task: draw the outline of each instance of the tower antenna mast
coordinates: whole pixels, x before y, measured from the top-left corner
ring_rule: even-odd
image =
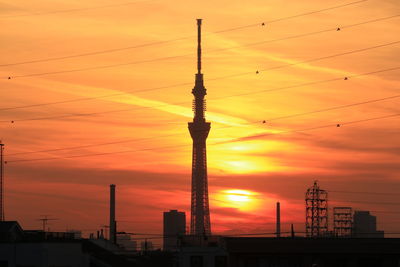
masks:
[[[197,19],[198,36],[197,51],[197,64],[198,74],[201,74],[201,58],[202,54],[201,47],[201,31],[202,19]]]
[[[201,30],[202,20],[197,18],[198,43],[197,41],[197,72],[195,75],[195,85],[192,91],[194,96],[193,107],[194,115],[193,122],[189,122],[188,126],[193,142],[192,165],[192,180],[191,203],[191,211],[190,234],[199,236],[200,235],[206,236],[211,235],[211,230],[209,206],[207,169],[206,152],[206,141],[210,128],[210,123],[205,121],[205,115],[206,103],[204,98],[206,94],[206,89],[203,83],[203,75],[201,72]]]

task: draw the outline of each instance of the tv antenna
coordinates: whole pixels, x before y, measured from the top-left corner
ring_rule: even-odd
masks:
[[[44,218],[40,218],[37,220],[42,221],[42,226],[43,232],[46,232],[46,227],[48,223],[48,221],[57,220],[59,219],[55,218],[48,218],[49,215],[39,215]]]

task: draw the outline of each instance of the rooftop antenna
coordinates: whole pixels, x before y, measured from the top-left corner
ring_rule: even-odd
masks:
[[[55,220],[59,220],[56,218],[48,218],[49,215],[40,215],[44,218],[40,218],[37,220],[42,221],[42,226],[43,232],[46,232],[46,227],[48,223],[48,221]]]

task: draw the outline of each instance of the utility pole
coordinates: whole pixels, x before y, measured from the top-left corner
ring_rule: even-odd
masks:
[[[5,221],[4,202],[4,145],[0,140],[0,221]]]

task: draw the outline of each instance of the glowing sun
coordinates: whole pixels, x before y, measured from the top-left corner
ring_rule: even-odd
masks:
[[[225,207],[236,208],[243,211],[247,211],[254,210],[258,208],[261,201],[259,193],[252,191],[248,190],[234,189],[230,189],[228,190],[222,190],[218,191],[215,195],[215,201],[218,206]]]

